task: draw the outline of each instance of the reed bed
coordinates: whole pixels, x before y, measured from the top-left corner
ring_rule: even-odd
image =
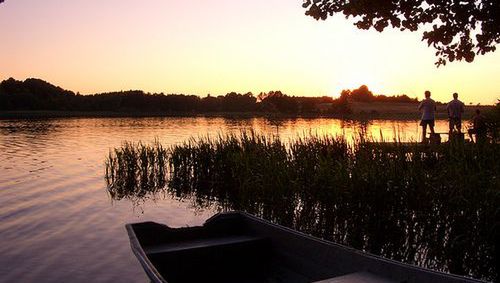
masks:
[[[196,207],[246,211],[306,233],[400,261],[488,280],[499,280],[500,243],[500,145],[452,143],[433,146],[396,142],[391,143],[375,142],[361,138],[355,141],[346,141],[343,137],[319,136],[298,137],[288,142],[272,137],[249,132],[194,139],[165,149],[157,142],[151,145],[125,143],[122,147],[111,151],[106,163],[108,190],[113,199],[141,199],[160,192],[165,192],[177,198],[191,199]]]
[[[153,144],[147,145],[140,143],[135,144],[128,142],[123,143],[122,147],[110,151],[105,163],[106,172],[105,173],[105,178],[107,185],[107,190],[113,200],[128,199],[138,203],[150,197],[153,197],[162,192],[168,180],[166,172],[168,159],[168,152],[157,140]]]

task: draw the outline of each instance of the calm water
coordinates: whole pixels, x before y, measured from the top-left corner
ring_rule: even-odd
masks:
[[[124,223],[153,220],[166,223],[172,226],[180,226],[201,224],[214,211],[201,211],[193,207],[188,201],[182,202],[172,199],[150,200],[138,207],[127,201],[113,202],[107,194],[104,178],[104,161],[110,148],[120,146],[123,141],[152,141],[156,138],[166,145],[182,142],[193,136],[215,135],[219,133],[252,129],[267,134],[278,134],[284,138],[311,133],[320,134],[344,134],[351,137],[361,130],[366,131],[376,137],[382,135],[388,140],[398,135],[403,140],[420,139],[418,123],[414,121],[375,121],[368,123],[351,123],[333,119],[298,119],[274,121],[261,118],[245,119],[199,118],[134,118],[116,119],[99,118],[93,119],[67,118],[65,119],[25,120],[0,120],[0,281],[5,282],[112,282],[148,282],[146,277],[131,251],[124,227]],[[447,121],[438,121],[437,131],[446,132]]]

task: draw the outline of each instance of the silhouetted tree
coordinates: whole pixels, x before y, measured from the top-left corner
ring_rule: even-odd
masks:
[[[73,102],[75,97],[74,93],[55,86],[39,79],[28,79],[23,82],[10,78],[0,83],[1,92],[0,93],[1,99],[4,105],[1,109],[8,110],[67,110]]]
[[[362,85],[357,89],[351,90],[345,89],[347,90],[342,90],[341,95],[339,99],[347,101],[349,100],[361,102],[385,102],[406,103],[414,103],[418,102],[418,98],[411,98],[404,94],[400,95],[393,96],[379,95],[374,95],[369,89],[366,85]]]
[[[256,99],[251,92],[245,94],[241,94],[233,92],[226,94],[223,99],[222,108],[223,111],[233,112],[231,111],[244,112],[253,111],[255,108]]]
[[[212,112],[221,111],[220,101],[219,97],[214,97],[209,94],[206,97],[201,99],[201,109],[203,109],[208,112]]]
[[[351,107],[349,103],[349,99],[351,92],[350,90],[342,90],[342,91],[339,98],[335,100],[332,106],[332,113],[342,114],[343,115],[347,115],[352,113],[352,111]]]
[[[372,101],[374,100],[374,96],[373,94],[366,85],[362,85],[357,89],[355,89],[350,92],[350,96],[352,100],[363,102],[367,102]]]
[[[272,112],[291,113],[298,113],[298,103],[294,98],[282,93],[281,91],[271,91],[267,93],[261,93],[258,95],[258,99],[260,102],[260,106],[261,110],[266,111]]]
[[[307,9],[306,14],[318,20],[324,20],[329,16],[340,12],[347,18],[352,17],[356,19],[355,25],[360,29],[368,29],[373,28],[380,32],[389,26],[403,30],[416,31],[421,28],[428,29],[424,31],[422,39],[437,50],[436,54],[438,58],[436,66],[445,65],[447,61],[451,62],[465,60],[472,63],[476,54],[484,55],[485,53],[495,51],[495,45],[500,42],[500,0],[478,0],[448,1],[424,0],[304,0],[303,7]]]

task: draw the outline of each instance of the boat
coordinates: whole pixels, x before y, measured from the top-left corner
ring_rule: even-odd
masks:
[[[435,271],[383,258],[332,242],[323,240],[270,222],[243,212],[226,212],[214,215],[201,226],[174,228],[154,222],[146,222],[126,225],[132,250],[151,281],[175,283],[186,282],[232,282],[251,283],[255,282],[320,283],[386,283],[403,282],[407,283],[422,282],[444,283],[483,282],[475,279]]]

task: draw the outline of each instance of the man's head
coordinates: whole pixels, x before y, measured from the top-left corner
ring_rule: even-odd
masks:
[[[454,99],[458,99],[458,93],[454,92],[456,93],[453,93],[453,97]]]
[[[427,90],[425,92],[425,96],[426,98],[430,98],[431,94],[431,92]]]

